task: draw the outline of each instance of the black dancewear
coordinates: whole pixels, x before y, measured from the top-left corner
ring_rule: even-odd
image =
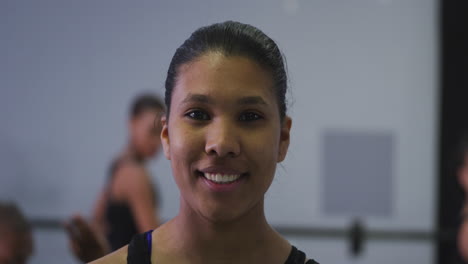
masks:
[[[124,201],[117,201],[113,199],[108,191],[106,210],[106,219],[108,227],[107,239],[111,247],[112,251],[114,251],[128,244],[134,235],[138,233],[137,225],[130,207],[128,203]],[[110,189],[111,184],[118,167],[122,165],[125,162],[139,162],[132,160],[127,160],[123,161],[121,160],[113,163],[109,171],[109,176],[108,189]],[[155,200],[156,205],[156,197],[155,186],[151,185]]]
[[[114,202],[109,200],[107,207],[106,214],[109,230],[107,237],[111,247],[112,251],[116,250],[129,243],[131,239],[134,235],[138,233],[135,221],[132,213],[130,208],[127,203],[121,202]]]
[[[129,245],[128,249],[127,264],[151,264],[152,235],[152,230],[142,234],[138,234],[134,236]],[[296,248],[297,247],[292,246],[291,251],[285,264],[318,264],[317,262],[311,259],[305,262],[306,258],[305,254],[301,251]]]

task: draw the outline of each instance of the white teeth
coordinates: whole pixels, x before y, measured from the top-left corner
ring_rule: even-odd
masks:
[[[211,181],[218,183],[230,183],[235,181],[240,178],[241,175],[239,174],[231,174],[233,175],[225,174],[219,174],[204,173],[204,177]]]

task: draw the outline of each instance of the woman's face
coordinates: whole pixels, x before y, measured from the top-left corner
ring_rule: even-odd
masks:
[[[148,109],[134,117],[130,121],[130,129],[132,144],[138,154],[145,158],[150,158],[154,156],[157,152],[160,147],[161,142],[160,139],[160,134],[161,126],[160,122],[154,122],[160,119],[156,116],[160,113],[157,111]]]
[[[187,206],[195,212],[212,221],[228,221],[240,217],[255,208],[263,211],[263,203],[264,195],[271,183],[276,169],[276,164],[284,159],[289,145],[289,132],[292,120],[288,117],[281,123],[271,75],[250,59],[236,56],[228,57],[218,53],[208,53],[190,63],[182,66],[173,92],[169,119],[164,121],[161,136],[166,157],[170,159],[174,176],[181,193],[183,206]]]

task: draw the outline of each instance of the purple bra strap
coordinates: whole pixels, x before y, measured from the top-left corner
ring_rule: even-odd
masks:
[[[152,248],[152,234],[153,230],[149,230],[151,231],[147,231],[145,234],[146,239],[147,243],[148,250],[149,254],[149,256],[151,256]]]

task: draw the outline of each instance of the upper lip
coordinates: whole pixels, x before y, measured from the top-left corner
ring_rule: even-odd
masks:
[[[198,170],[201,171],[203,173],[218,174],[231,175],[237,175],[244,174],[239,170],[235,169],[224,166],[211,166]]]

